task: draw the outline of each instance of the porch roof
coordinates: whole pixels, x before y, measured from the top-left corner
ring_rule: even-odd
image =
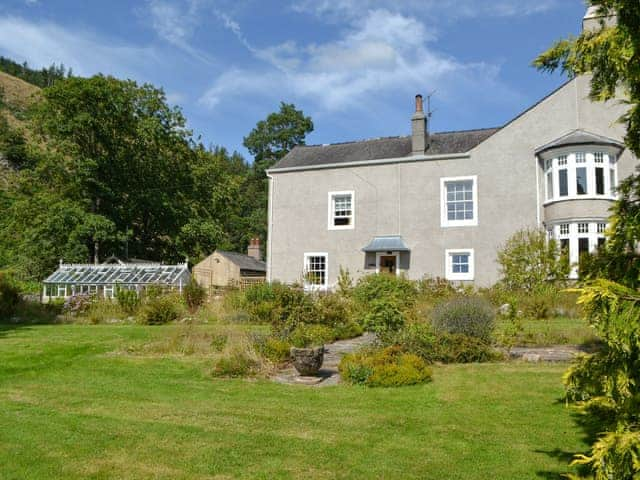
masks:
[[[361,250],[366,253],[372,253],[388,251],[401,252],[409,252],[410,250],[405,243],[401,236],[379,236],[373,238],[370,243]]]

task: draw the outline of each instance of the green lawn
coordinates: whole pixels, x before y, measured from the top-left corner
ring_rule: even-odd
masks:
[[[591,345],[597,342],[597,337],[593,328],[590,327],[585,319],[561,317],[556,317],[547,319],[523,319],[519,320],[522,329],[517,333],[515,340],[515,344],[521,346],[544,346],[569,344],[578,345]],[[500,338],[501,332],[510,327],[508,319],[499,319],[496,324],[496,337]]]
[[[435,367],[433,384],[397,389],[368,389],[344,386],[317,389],[300,386],[284,386],[266,381],[210,379],[205,360],[166,358],[142,358],[118,354],[128,345],[167,335],[172,327],[53,325],[49,326],[0,327],[0,477],[4,479],[85,478],[157,478],[178,479],[283,478],[494,479],[558,478],[566,469],[567,453],[585,449],[582,436],[560,399],[563,365],[495,364]]]

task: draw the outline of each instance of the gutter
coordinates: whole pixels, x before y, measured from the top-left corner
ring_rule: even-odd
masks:
[[[470,158],[470,153],[429,155],[419,155],[408,157],[402,157],[385,159],[356,161],[351,162],[333,163],[318,165],[298,166],[294,167],[274,168],[267,170],[267,176],[272,179],[271,174],[283,173],[310,170],[318,170],[340,168],[345,168],[359,166],[372,166],[389,164],[408,163],[435,160],[458,159]]]

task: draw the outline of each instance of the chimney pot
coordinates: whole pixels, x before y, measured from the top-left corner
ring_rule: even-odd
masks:
[[[412,155],[424,155],[428,145],[427,123],[428,121],[427,117],[424,112],[422,95],[418,94],[415,98],[416,106],[416,110],[411,119],[412,131]]]
[[[261,260],[261,254],[260,241],[259,237],[255,237],[250,239],[249,245],[247,251],[247,255],[256,259],[256,260]]]
[[[421,94],[417,94],[415,97],[416,108],[416,112],[423,112],[423,98]]]

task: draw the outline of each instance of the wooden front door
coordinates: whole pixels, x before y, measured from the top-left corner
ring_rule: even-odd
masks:
[[[379,272],[385,274],[391,274],[395,275],[397,266],[395,261],[397,260],[396,256],[380,256],[379,265]]]

